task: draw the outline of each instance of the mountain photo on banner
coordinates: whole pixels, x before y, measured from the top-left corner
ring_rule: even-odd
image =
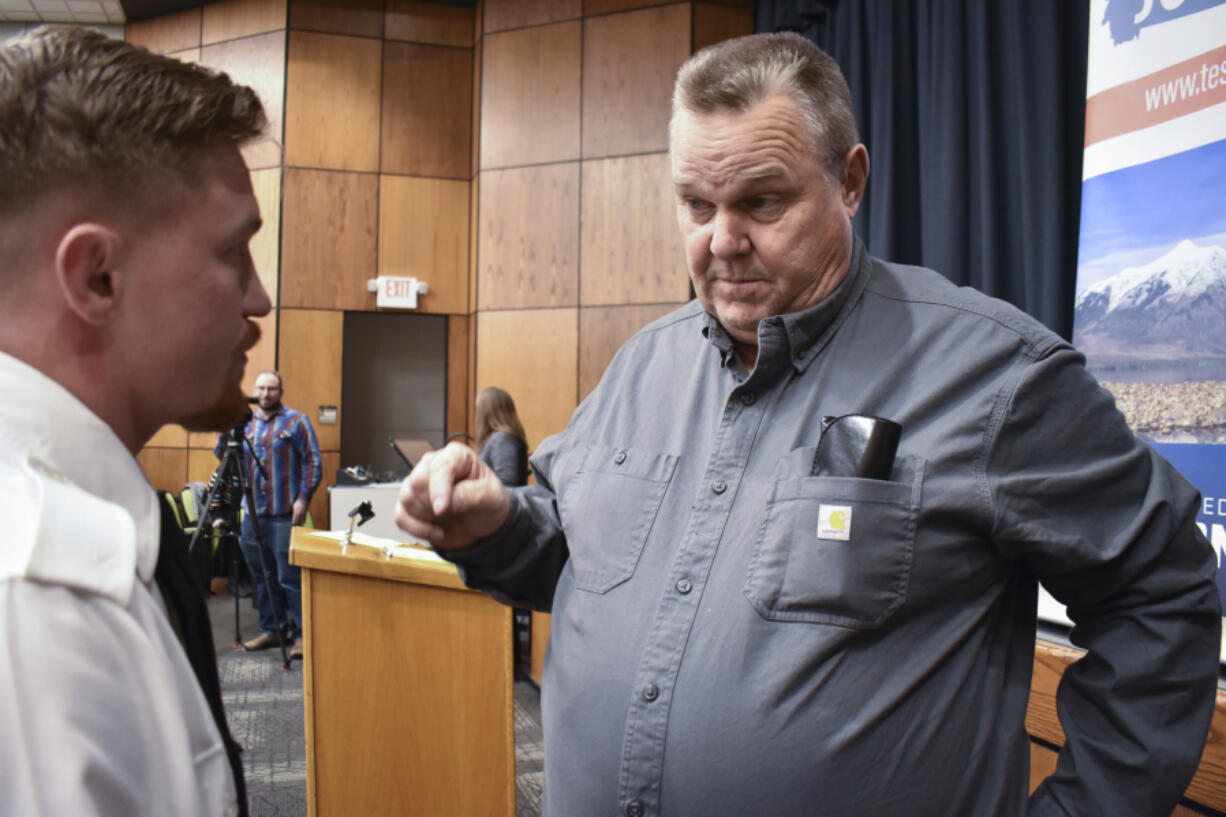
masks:
[[[1226,140],[1222,140],[1188,151],[1096,176],[1084,181],[1081,235],[1074,320],[1074,344],[1086,355],[1089,368],[1112,393],[1136,434],[1155,442],[1226,443]]]
[[[1218,592],[1226,599],[1226,323],[1226,0],[1090,0],[1079,254],[1072,341],[1086,356],[1088,367],[1112,394],[1132,429],[1183,474],[1202,494],[1196,524],[1218,556]],[[1226,666],[1226,617],[1220,657]]]

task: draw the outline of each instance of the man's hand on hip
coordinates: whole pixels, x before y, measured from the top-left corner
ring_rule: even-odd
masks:
[[[509,497],[497,475],[483,463],[474,451],[460,442],[452,442],[443,449],[425,454],[402,484],[399,494],[396,516],[396,523],[408,533],[426,540],[439,549],[448,550],[464,548],[493,533],[506,521],[510,506]]]

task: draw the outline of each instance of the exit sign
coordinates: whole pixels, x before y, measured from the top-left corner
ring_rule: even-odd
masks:
[[[369,288],[377,292],[376,306],[382,308],[416,309],[418,305],[418,295],[428,293],[428,287],[426,283],[412,277],[388,276],[381,276],[369,282]]]

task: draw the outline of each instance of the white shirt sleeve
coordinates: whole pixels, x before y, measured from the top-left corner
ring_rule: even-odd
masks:
[[[126,608],[107,597],[12,577],[0,582],[0,735],[0,813],[27,815],[124,815],[223,815],[236,813],[234,785],[223,744],[189,663],[149,588],[139,581]]]

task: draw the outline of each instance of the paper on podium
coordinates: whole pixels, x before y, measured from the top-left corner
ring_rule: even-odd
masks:
[[[349,544],[379,549],[389,558],[403,558],[429,562],[446,562],[431,549],[425,541],[414,539],[411,544],[395,540],[367,535],[355,530]],[[343,543],[346,536],[346,531],[316,531],[316,535]]]

